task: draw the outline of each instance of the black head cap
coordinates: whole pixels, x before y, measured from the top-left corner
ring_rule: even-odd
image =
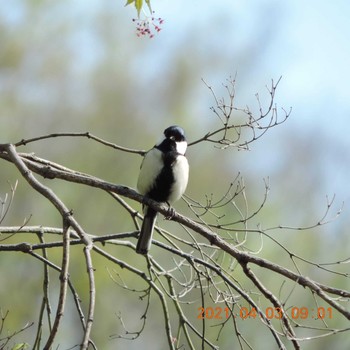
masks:
[[[181,127],[177,126],[171,126],[164,130],[164,134],[166,138],[170,139],[171,137],[174,141],[179,142],[184,141],[186,140],[184,131]]]

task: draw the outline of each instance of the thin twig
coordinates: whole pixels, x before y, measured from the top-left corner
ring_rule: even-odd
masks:
[[[63,316],[66,301],[67,293],[68,278],[69,260],[70,255],[69,242],[69,227],[68,220],[63,219],[63,252],[61,268],[60,281],[60,290],[57,309],[55,318],[50,335],[43,349],[46,350],[50,350],[57,335],[60,323]]]
[[[17,147],[24,146],[30,143],[35,142],[42,140],[54,138],[65,137],[85,137],[91,139],[108,147],[125,152],[130,153],[138,154],[143,155],[147,152],[123,147],[115,144],[102,139],[94,135],[89,132],[63,132],[61,133],[53,133],[32,138],[28,139],[23,139],[13,145]]]

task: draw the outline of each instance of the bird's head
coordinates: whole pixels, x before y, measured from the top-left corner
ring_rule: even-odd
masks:
[[[187,147],[187,143],[184,130],[181,127],[177,126],[171,126],[164,130],[164,135],[166,140],[167,139],[174,141],[176,145],[176,149],[178,153],[184,155],[186,151]]]

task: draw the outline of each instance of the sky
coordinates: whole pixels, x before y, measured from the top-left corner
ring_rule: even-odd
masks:
[[[219,6],[222,11],[216,16],[224,16],[223,21],[228,24],[225,28],[228,37],[232,36],[237,44],[244,46],[253,38],[257,38],[259,34],[254,23],[261,21],[276,23],[270,30],[268,46],[261,55],[258,66],[252,68],[255,79],[253,85],[267,84],[270,78],[278,79],[279,75],[283,77],[278,94],[279,100],[296,109],[292,122],[297,124],[323,128],[336,134],[345,131],[344,127],[350,107],[349,105],[350,91],[347,86],[350,78],[350,67],[348,63],[350,58],[350,43],[348,39],[350,32],[350,25],[347,17],[350,10],[350,3],[346,1],[337,1],[336,5],[328,1],[294,1],[288,0],[283,2],[272,0],[246,2],[247,1],[217,1],[214,6]],[[154,6],[166,20],[164,27],[167,36],[181,37],[191,24],[198,21],[208,23],[208,36],[210,36],[212,22],[213,6],[211,2],[196,1],[190,2],[153,1]],[[229,52],[236,49],[229,46],[224,48]],[[239,67],[235,67],[238,72],[239,78]],[[225,20],[226,15],[230,20]]]
[[[350,108],[349,104],[350,92],[347,85],[350,78],[350,44],[349,40],[350,26],[347,16],[350,10],[350,3],[338,0],[336,5],[327,1],[295,1],[289,0],[281,2],[276,0],[254,1],[231,1],[225,0],[216,3],[199,1],[152,1],[153,7],[158,15],[165,19],[162,31],[156,39],[161,41],[162,45],[173,45],[177,41],[183,40],[183,36],[191,36],[191,29],[201,27],[203,23],[207,23],[208,46],[213,46],[216,41],[219,48],[225,41],[226,72],[232,71],[240,73],[240,67],[230,62],[238,46],[247,46],[252,39],[259,39],[256,23],[274,23],[269,31],[267,45],[258,60],[258,64],[251,68],[253,81],[252,88],[268,84],[271,78],[277,79],[283,77],[278,93],[278,99],[288,106],[292,106],[296,110],[291,122],[304,127],[321,128],[334,135],[348,131],[344,128]],[[223,36],[212,40],[211,36],[224,32]],[[221,25],[225,28],[222,32],[214,27]],[[126,8],[134,16],[133,9]],[[232,44],[228,41],[232,37]]]

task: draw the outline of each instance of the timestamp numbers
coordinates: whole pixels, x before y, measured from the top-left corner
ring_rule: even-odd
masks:
[[[231,316],[240,318],[244,320],[245,319],[251,318],[255,319],[258,315],[261,317],[255,308],[248,309],[247,307],[241,307],[238,314],[234,314],[230,308],[226,307],[225,308],[219,307],[199,307],[198,312],[197,319],[219,319],[228,318]],[[315,309],[306,307],[292,307],[290,310],[290,316],[293,320],[300,319],[305,319],[309,318],[318,319],[326,319],[324,318],[332,319],[332,308],[319,307]],[[284,311],[280,308],[276,307],[268,307],[265,309],[264,316],[268,319],[282,319]]]
[[[319,319],[326,319],[324,318],[332,319],[332,308],[330,307],[327,308],[323,307],[319,307],[315,309],[306,307],[292,307],[291,310],[291,318],[294,319],[306,319],[312,317],[310,318]]]

